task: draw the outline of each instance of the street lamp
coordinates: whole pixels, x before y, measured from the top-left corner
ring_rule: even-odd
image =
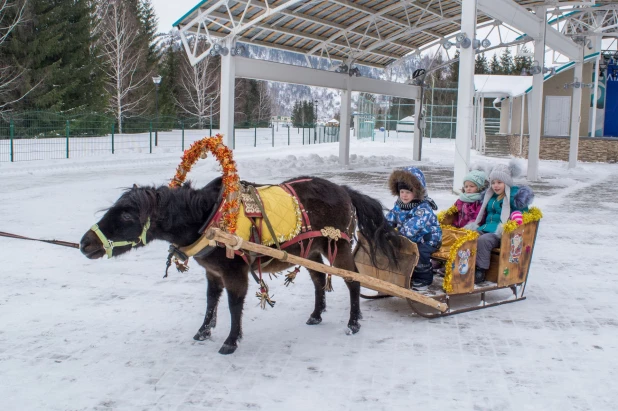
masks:
[[[315,113],[314,118],[314,143],[316,143],[317,137],[317,105],[318,101],[317,99],[313,101],[314,105],[314,109]]]
[[[158,126],[159,120],[158,98],[158,93],[160,82],[161,84],[162,77],[159,75],[152,77],[153,83],[155,84],[156,96],[156,119],[155,140],[155,146],[158,146],[158,132],[159,124]]]

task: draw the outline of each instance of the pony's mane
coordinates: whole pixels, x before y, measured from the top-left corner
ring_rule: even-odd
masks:
[[[215,180],[202,189],[194,189],[189,181],[180,187],[171,189],[166,185],[157,186],[148,186],[127,188],[114,206],[129,206],[136,207],[140,213],[140,219],[144,220],[149,216],[155,217],[165,229],[189,220],[194,221],[203,221],[207,218],[213,207],[218,201],[218,190],[217,183]],[[159,217],[165,215],[164,219]]]

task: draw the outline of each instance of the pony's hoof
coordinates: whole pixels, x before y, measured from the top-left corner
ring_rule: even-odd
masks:
[[[223,344],[219,351],[218,352],[219,354],[226,355],[233,354],[237,348],[237,346],[235,346],[227,344]]]
[[[307,320],[306,324],[309,325],[316,325],[321,323],[322,321],[322,319],[320,318],[311,317]]]
[[[363,317],[362,312],[359,311],[357,316],[358,320],[363,320]]]
[[[210,329],[204,329],[206,330],[201,330],[197,332],[193,338],[194,340],[199,341],[203,341],[211,338],[211,333]]]
[[[349,335],[350,334],[355,334],[359,332],[361,327],[361,325],[357,323],[353,324],[348,324]]]

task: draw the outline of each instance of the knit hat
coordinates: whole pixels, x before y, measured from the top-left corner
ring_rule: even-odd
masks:
[[[503,182],[510,187],[513,185],[513,168],[502,164],[497,164],[492,170],[489,176],[490,183],[495,180],[499,180]]]
[[[411,187],[407,184],[401,181],[400,181],[396,183],[397,185],[397,191],[404,190],[412,191],[412,187]]]
[[[481,190],[484,188],[486,180],[487,180],[486,173],[481,170],[472,170],[465,176],[463,181],[469,181],[473,183]]]
[[[510,204],[511,200],[510,196],[511,188],[513,184],[513,177],[516,177],[520,175],[522,170],[518,163],[513,160],[507,165],[499,164],[493,167],[493,168],[489,174],[489,179],[490,183],[495,180],[499,180],[505,183],[504,193],[505,197],[503,204],[500,219],[501,223],[497,234],[501,236],[501,226],[508,221],[511,214],[511,209]],[[482,206],[477,216],[476,223],[480,226],[485,214],[488,202],[495,193],[490,186],[486,191]]]

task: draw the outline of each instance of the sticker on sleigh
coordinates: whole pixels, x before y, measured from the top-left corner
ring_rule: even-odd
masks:
[[[468,248],[467,250],[459,250],[457,254],[459,258],[459,260],[458,269],[460,274],[463,275],[467,274],[469,270],[469,258],[471,254],[471,252]]]
[[[522,233],[514,234],[511,238],[509,261],[511,263],[518,263],[522,253],[523,243],[523,231]]]

